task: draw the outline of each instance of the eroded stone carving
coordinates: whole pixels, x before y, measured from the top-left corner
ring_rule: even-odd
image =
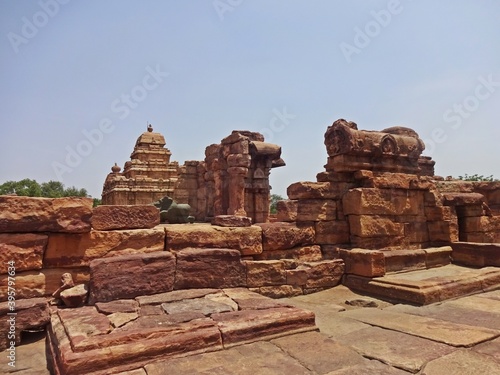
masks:
[[[189,223],[193,223],[195,219],[192,215],[191,217],[190,214],[191,207],[187,204],[179,204],[175,202],[171,197],[166,196],[153,203],[153,205],[160,209],[160,222],[165,223],[167,222],[172,224]]]

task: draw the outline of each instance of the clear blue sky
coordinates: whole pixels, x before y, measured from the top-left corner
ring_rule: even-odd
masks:
[[[357,122],[359,128],[373,130],[399,125],[414,128],[427,143],[426,153],[436,159],[436,173],[443,176],[479,173],[500,178],[499,152],[500,64],[500,2],[496,0],[343,1],[255,0],[140,1],[136,0],[0,0],[0,130],[0,182],[32,177],[40,182],[59,179],[67,186],[86,188],[92,196],[99,198],[104,180],[115,161],[121,166],[128,160],[137,137],[145,130],[148,121],[165,136],[174,161],[203,160],[205,147],[222,139],[235,128],[263,132],[268,141],[281,145],[287,166],[271,171],[272,192],[285,195],[287,185],[299,180],[313,180],[323,169],[327,156],[323,142],[325,130],[336,119],[343,118]]]

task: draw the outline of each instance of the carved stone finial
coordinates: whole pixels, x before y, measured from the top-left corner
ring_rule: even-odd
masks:
[[[119,173],[121,171],[121,167],[117,165],[116,161],[114,165],[114,167],[113,165],[111,169],[113,173]]]
[[[148,124],[147,129],[148,132],[153,132],[153,128],[151,124]]]

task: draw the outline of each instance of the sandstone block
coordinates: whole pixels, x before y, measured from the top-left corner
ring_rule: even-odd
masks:
[[[481,205],[485,200],[484,195],[477,193],[443,193],[443,204],[449,206],[454,206],[475,205]]]
[[[263,248],[264,251],[290,249],[299,246],[310,245],[314,243],[314,227],[309,225],[298,225],[294,223],[274,222],[276,223],[268,223],[258,224],[258,226],[262,228]]]
[[[73,280],[77,283],[84,283],[89,281],[89,272],[88,268],[75,268],[73,269],[45,269],[33,271],[25,271],[16,273],[15,282],[16,280],[16,299],[34,298],[52,295],[61,285],[61,275],[68,272],[72,274]],[[0,301],[6,301],[8,296],[7,293],[7,288],[0,288]],[[0,275],[0,285],[8,285],[8,281],[7,274],[3,275]]]
[[[310,221],[317,222],[317,221],[334,220],[337,218],[337,205],[336,201],[332,200],[322,199],[306,199],[302,200],[299,200],[297,206],[297,221],[306,222]]]
[[[340,247],[336,245],[328,245],[322,244],[321,247],[322,256],[324,260],[340,259]]]
[[[369,277],[377,277],[385,275],[385,260],[384,253],[381,251],[360,249],[354,249],[350,250],[340,249],[340,257],[345,261],[345,272],[348,274],[352,274]]]
[[[90,223],[93,202],[91,198],[44,198],[17,196],[0,196],[0,233],[5,232],[16,232],[20,233],[33,232],[53,232],[82,233],[89,232],[91,228]]]
[[[3,350],[11,346],[11,341],[14,341],[17,347],[21,342],[22,336],[21,332],[26,330],[43,328],[50,320],[49,306],[46,298],[33,298],[32,299],[18,300],[15,305],[15,311],[17,314],[15,317],[15,324],[11,324],[10,318],[7,314],[14,311],[10,307],[11,305],[7,302],[0,303],[0,349]],[[8,337],[10,333],[14,333],[15,338],[11,340],[12,339]],[[13,326],[14,331],[10,330]]]
[[[452,257],[454,262],[474,267],[482,267],[493,266],[500,267],[500,245],[492,243],[490,244],[477,243],[459,242],[451,243],[452,251]]]
[[[483,216],[484,214],[484,210],[482,205],[473,205],[469,206],[457,206],[456,209],[457,215],[460,217],[472,217]]]
[[[287,270],[286,273],[287,281],[286,279],[286,284],[294,286],[298,286],[303,287],[306,285],[308,277],[308,273],[306,268],[297,268],[295,269]]]
[[[71,267],[88,266],[91,260],[107,257],[130,254],[154,252],[164,250],[165,238],[165,234],[163,228],[157,228],[155,229],[119,230],[113,231],[93,231],[83,234],[50,234],[47,247],[44,258],[44,267]]]
[[[246,286],[246,267],[241,261],[241,256],[239,251],[230,249],[198,249],[192,248],[179,251],[177,254],[177,265],[174,289],[209,288],[226,288]]]
[[[398,189],[355,188],[351,190],[343,196],[343,211],[345,215],[416,215],[423,214],[424,210],[424,193],[419,191]]]
[[[428,222],[429,237],[431,242],[439,242],[448,243],[455,242],[459,240],[458,231],[458,225],[456,222],[444,221],[438,221],[434,222]]]
[[[260,294],[267,297],[275,299],[286,298],[302,295],[304,294],[302,287],[298,286],[288,285],[283,285],[279,286],[266,286],[258,288],[250,288],[250,290]]]
[[[451,220],[454,218],[456,218],[456,214],[454,208],[449,206],[433,206],[427,207],[427,206],[424,208],[424,212],[427,220],[430,221]]]
[[[15,264],[16,272],[41,269],[44,251],[48,241],[48,236],[43,234],[21,233],[23,234],[0,234],[0,274],[7,273],[8,267],[7,262],[13,261]]]
[[[65,290],[60,293],[60,297],[66,307],[81,307],[86,303],[88,294],[88,288],[86,284],[81,284]]]
[[[111,314],[120,313],[137,313],[139,310],[139,306],[137,301],[133,300],[129,300],[125,299],[126,300],[117,300],[109,302],[99,302],[95,304],[96,307],[99,312],[107,315]]]
[[[376,172],[365,170],[361,170],[354,173],[355,178],[363,181],[363,187],[371,188],[386,189],[427,190],[434,186],[428,177],[422,177],[412,174],[396,173],[380,172]]]
[[[297,219],[298,200],[282,200],[277,202],[277,222],[295,222]]]
[[[284,262],[277,260],[270,260],[266,261],[244,261],[247,269],[247,287],[257,287],[286,284],[286,272]]]
[[[317,261],[322,260],[322,253],[321,249],[319,245],[311,245],[309,246],[301,246],[289,249],[283,250],[279,250],[263,251],[261,254],[253,256],[255,260],[274,260],[291,259],[300,261],[304,262],[313,261]]]
[[[211,224],[213,225],[225,227],[248,227],[252,225],[252,219],[249,217],[230,215],[218,215],[213,218]]]
[[[332,287],[339,284],[344,273],[345,268],[343,260],[338,259],[336,260],[328,260],[317,262],[307,262],[299,266],[297,269],[305,269],[307,273],[307,280],[304,288],[317,288]]]
[[[373,249],[383,249],[387,250],[392,249],[402,249],[411,247],[407,240],[404,236],[396,236],[360,237],[351,235],[351,245],[356,248]]]
[[[333,220],[335,221],[321,221],[315,223],[316,234],[316,238],[315,242],[319,244],[346,244],[350,242],[350,233],[349,224],[345,221]]]
[[[160,218],[159,209],[152,205],[102,205],[93,209],[91,224],[94,229],[103,231],[107,230],[126,229],[148,229],[160,224]]]
[[[404,231],[405,237],[409,243],[418,243],[420,244],[429,242],[429,235],[427,226],[427,222],[409,222],[404,224]]]
[[[475,217],[468,217],[462,218],[460,225],[460,229],[464,232],[500,232],[500,216],[491,217],[487,216],[479,216]]]
[[[351,234],[358,237],[375,237],[398,236],[404,236],[404,224],[395,222],[394,218],[381,216],[355,215],[349,215],[349,225]]]
[[[447,265],[451,263],[452,248],[449,246],[443,246],[445,247],[429,248],[424,249],[426,256],[425,263],[426,261],[426,267],[429,268],[439,267]]]
[[[195,246],[198,248],[213,248],[236,249],[243,255],[253,255],[262,253],[262,230],[259,226],[241,227],[223,227],[213,226],[209,224],[196,224],[177,225],[166,225],[166,245],[168,251],[177,251]]]
[[[393,272],[408,271],[422,269],[426,269],[426,254],[424,250],[391,250],[383,252],[385,259],[385,268],[386,272]]]
[[[211,317],[216,321],[222,334],[222,339],[225,345],[229,345],[250,340],[256,337],[262,338],[293,330],[308,328],[314,329],[315,325],[315,320],[314,313],[296,308],[285,308],[284,307],[264,310],[245,310],[221,314],[215,314]]]
[[[173,290],[176,262],[175,256],[169,252],[156,252],[154,253],[126,255],[110,258],[106,258],[94,260],[90,263],[90,283],[89,288],[90,292],[89,301],[90,305],[96,302],[108,302],[113,300],[122,299],[133,298],[140,295],[149,295]]]
[[[353,185],[343,182],[298,182],[291,185],[287,189],[287,194],[290,199],[329,199],[336,200],[341,199],[343,195]]]

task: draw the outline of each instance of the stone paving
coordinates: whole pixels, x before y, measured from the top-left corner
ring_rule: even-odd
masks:
[[[328,375],[385,374],[456,375],[475,374],[500,375],[500,289],[420,307],[390,303],[355,293],[342,285],[332,289],[309,295],[283,299],[278,302],[313,311],[316,315],[316,324],[321,332],[306,332],[235,346],[224,350],[152,362],[136,370],[121,373],[121,375],[198,374],[249,374],[253,375],[292,374]],[[40,338],[32,342],[18,346],[16,375],[34,375],[50,374],[44,367],[45,342]],[[0,361],[0,373],[10,373],[4,357]]]

